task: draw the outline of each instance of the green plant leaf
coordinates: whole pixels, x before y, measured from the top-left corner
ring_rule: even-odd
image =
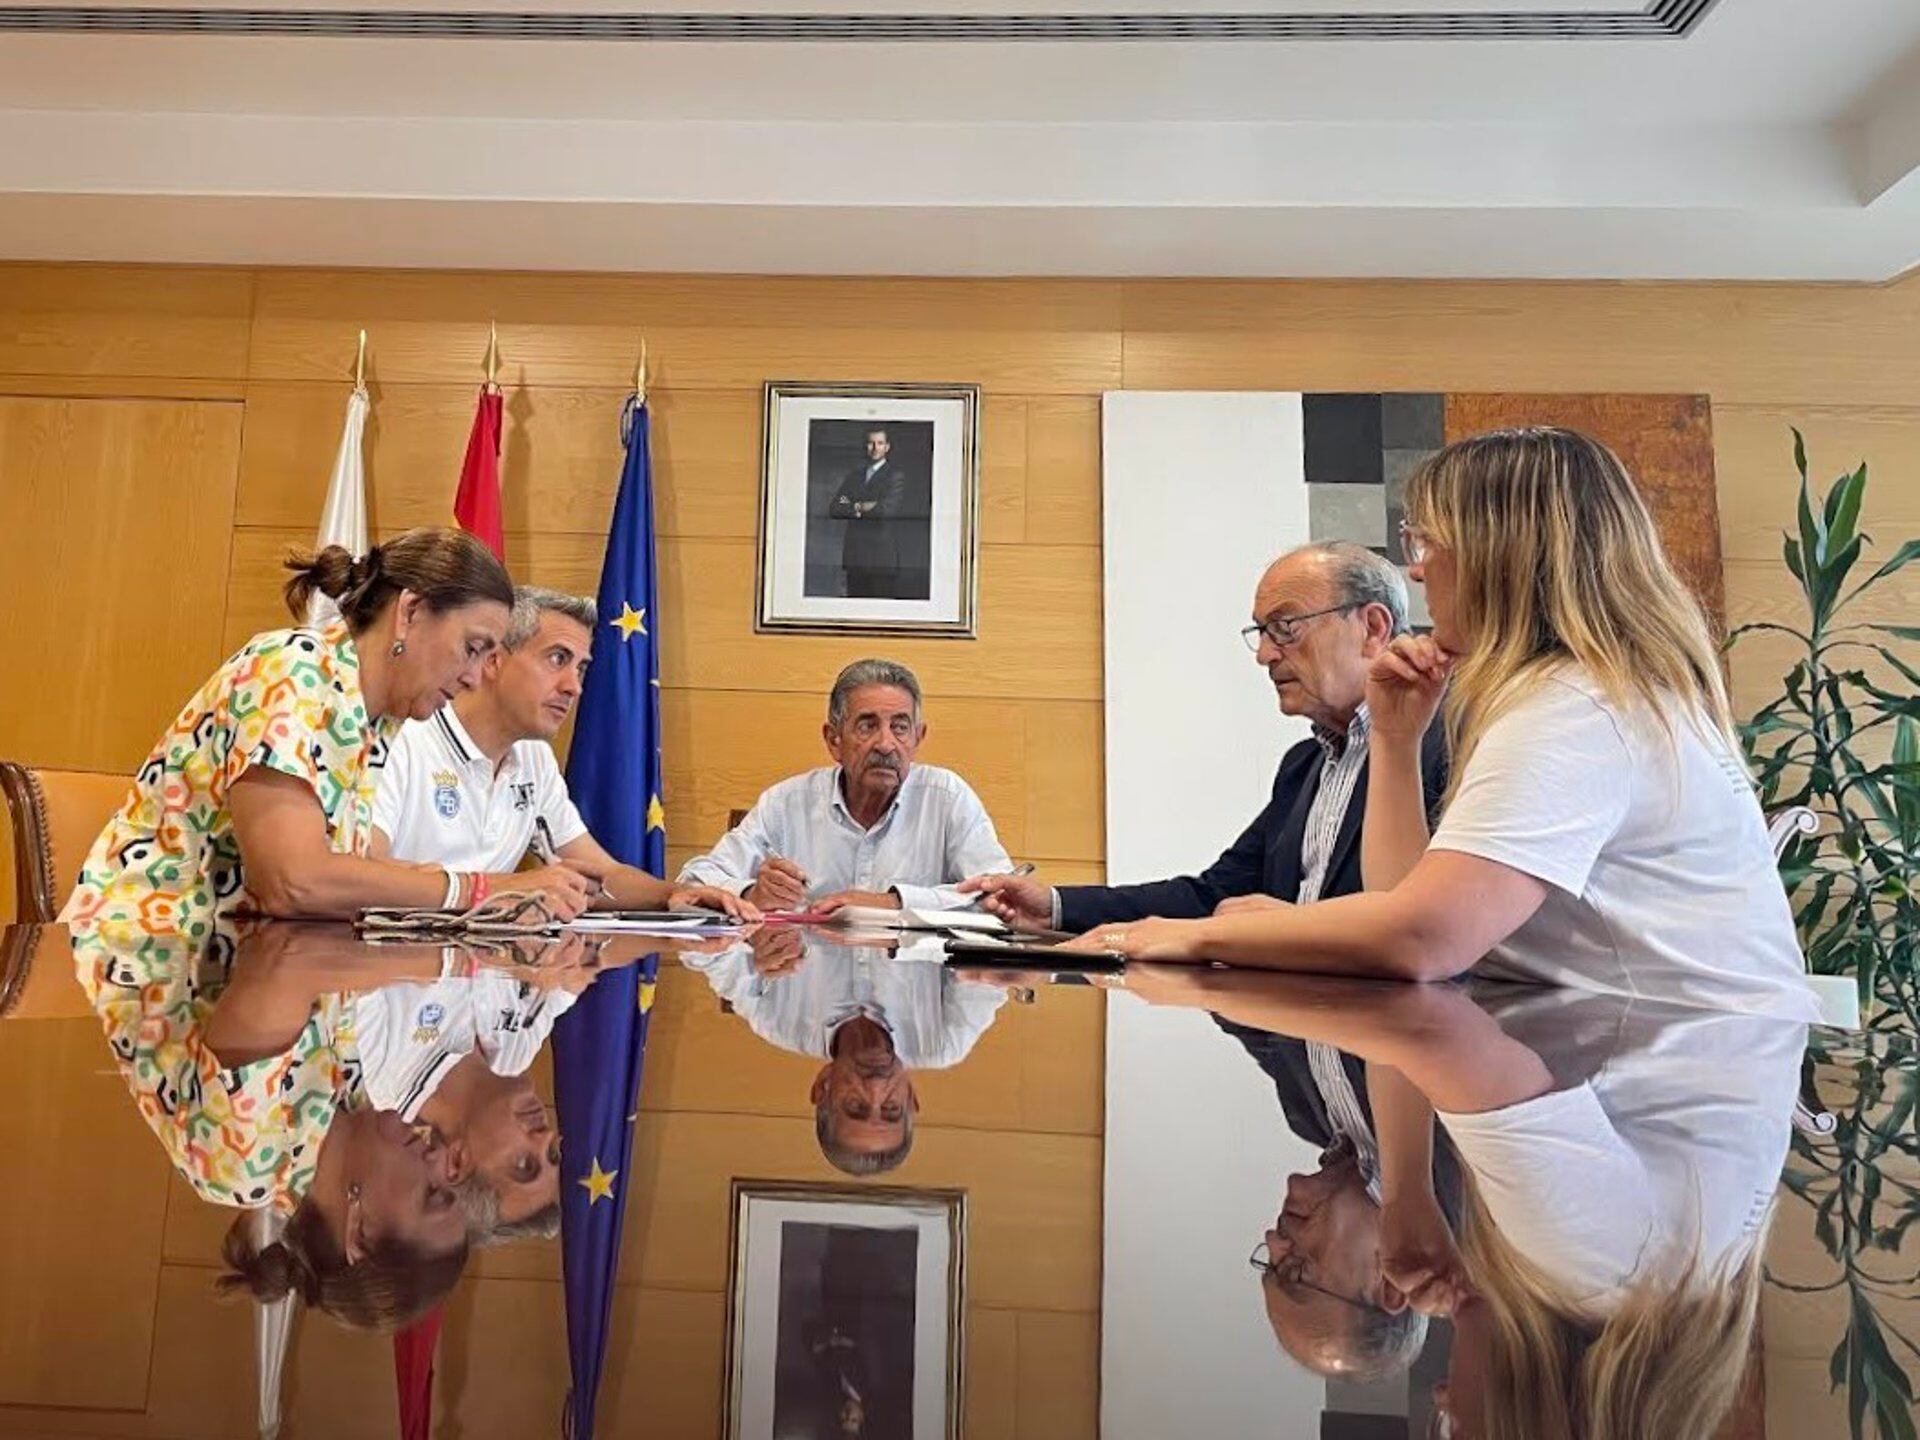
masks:
[[[1736,640],[1747,633],[1767,631],[1782,633],[1790,636],[1811,648],[1814,643],[1810,636],[1794,627],[1774,622],[1748,622],[1734,628],[1729,634],[1726,643],[1729,647]]]
[[[1920,539],[1912,539],[1905,542],[1896,553],[1860,584],[1845,598],[1849,601],[1885,577],[1896,572],[1920,557]]]
[[[1820,568],[1818,583],[1822,605],[1816,612],[1823,615],[1835,614],[1847,601],[1833,602],[1861,553],[1863,537],[1855,536],[1844,545],[1829,545],[1829,555]]]
[[[1898,828],[1905,852],[1910,857],[1920,856],[1920,787],[1904,783],[1896,783],[1895,802],[1899,823]],[[1909,766],[1920,766],[1920,729],[1912,716],[1903,716],[1896,722],[1895,737],[1891,753],[1891,766],[1905,772]]]
[[[1837,479],[1828,494],[1824,518],[1831,545],[1842,545],[1854,537],[1863,501],[1867,478],[1867,464],[1863,461],[1854,471]]]
[[[1862,1330],[1877,1323],[1860,1292],[1856,1288],[1850,1297],[1852,1302],[1848,1331],[1849,1346],[1847,1371],[1851,1433],[1856,1437],[1864,1436],[1864,1424],[1870,1399],[1870,1388],[1866,1373],[1865,1349]]]
[[[1784,560],[1789,570],[1800,583],[1804,592],[1807,588],[1807,574],[1803,565],[1800,544],[1791,538],[1785,538],[1783,549]]]
[[[1920,687],[1920,673],[1885,646],[1873,645],[1871,648],[1906,680],[1915,687]]]
[[[1827,556],[1826,535],[1821,511],[1813,502],[1811,488],[1806,477],[1802,475],[1797,505],[1798,536],[1802,556],[1811,578],[1824,568]]]

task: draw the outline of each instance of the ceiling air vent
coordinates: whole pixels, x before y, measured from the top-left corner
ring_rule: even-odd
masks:
[[[1643,11],[1605,13],[1545,10],[1503,12],[1090,14],[1062,13],[1003,14],[543,13],[496,11],[257,9],[173,6],[0,6],[0,32],[74,32],[451,39],[750,42],[1091,42],[1600,40],[1685,38],[1717,0],[1650,0]]]

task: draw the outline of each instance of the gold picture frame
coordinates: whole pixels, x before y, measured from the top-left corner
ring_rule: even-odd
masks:
[[[969,384],[768,381],[764,388],[762,468],[756,566],[755,630],[760,633],[876,634],[972,639],[977,633],[979,546],[979,386]]]

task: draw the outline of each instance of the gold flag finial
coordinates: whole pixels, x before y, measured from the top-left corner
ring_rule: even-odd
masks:
[[[647,397],[647,344],[644,336],[641,341],[639,359],[635,374],[635,395],[638,403],[644,405]]]
[[[359,330],[354,375],[355,388],[362,391],[365,387],[365,370],[367,346],[367,333],[364,328]]]
[[[497,378],[499,367],[499,348],[497,334],[497,323],[490,320],[488,346],[485,363],[486,386],[491,390],[498,390]]]

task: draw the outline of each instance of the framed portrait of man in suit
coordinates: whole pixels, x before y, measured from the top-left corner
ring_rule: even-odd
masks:
[[[907,633],[969,637],[974,634],[977,586],[978,388],[972,385],[769,383],[765,386],[764,453],[757,575],[757,630],[842,633]]]
[[[964,1351],[966,1198],[963,1192],[735,1179],[732,1189],[733,1215],[722,1428],[724,1440],[784,1440],[857,1435],[882,1440],[959,1440]]]

